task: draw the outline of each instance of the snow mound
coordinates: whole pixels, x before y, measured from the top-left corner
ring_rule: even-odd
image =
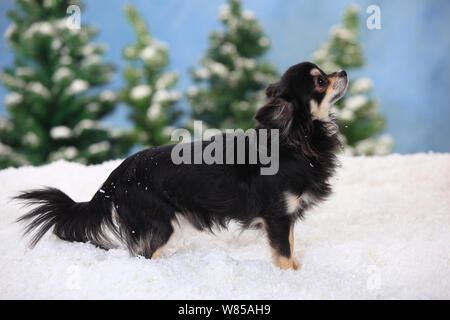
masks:
[[[104,251],[89,244],[62,242],[52,234],[47,234],[33,251],[27,248],[27,239],[22,238],[23,225],[14,222],[25,210],[9,199],[21,190],[45,186],[59,187],[76,201],[87,201],[120,161],[107,162],[101,165],[89,166],[61,161],[44,166],[2,170],[0,176],[0,299],[133,299],[337,299],[450,299],[450,154],[417,154],[380,157],[340,158],[342,165],[333,181],[335,194],[327,201],[308,213],[304,221],[299,221],[295,228],[295,256],[302,266],[298,271],[282,271],[272,266],[267,239],[262,231],[251,230],[240,233],[232,224],[229,231],[212,234],[198,232],[183,222],[158,260],[149,260],[131,256],[123,249]]]

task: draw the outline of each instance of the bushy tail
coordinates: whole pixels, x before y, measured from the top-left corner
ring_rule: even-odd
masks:
[[[112,204],[110,200],[103,197],[94,196],[90,202],[83,202],[77,203],[60,190],[53,188],[44,188],[46,189],[32,190],[24,192],[13,198],[24,202],[28,205],[39,205],[18,219],[18,221],[30,221],[27,226],[24,234],[30,233],[36,229],[36,231],[30,241],[30,246],[33,248],[49,229],[53,227],[53,233],[60,238],[67,241],[90,242],[100,247],[108,249],[114,246],[106,233],[108,229],[114,234],[118,235],[118,231],[113,221],[112,214]]]

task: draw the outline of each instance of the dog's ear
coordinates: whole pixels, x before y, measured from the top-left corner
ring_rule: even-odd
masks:
[[[271,128],[277,128],[281,130],[285,130],[289,125],[293,117],[294,109],[293,104],[281,98],[277,98],[275,99],[270,99],[267,104],[260,108],[256,113],[254,118],[260,123],[266,127]]]
[[[280,87],[279,83],[278,82],[270,84],[267,88],[266,87],[265,93],[268,99],[269,98],[273,98],[279,95]]]
[[[296,148],[300,148],[306,156],[314,158],[318,156],[309,141],[314,129],[313,121],[307,108],[295,107],[293,103],[281,98],[277,98],[273,99],[269,99],[268,103],[259,109],[254,118],[262,125],[267,128],[274,129],[279,129],[280,133],[280,139],[287,145]]]

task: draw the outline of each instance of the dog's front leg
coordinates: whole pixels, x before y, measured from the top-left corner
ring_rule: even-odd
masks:
[[[294,221],[289,216],[285,216],[280,218],[274,219],[266,219],[266,228],[268,235],[270,245],[272,249],[273,254],[274,264],[278,267],[282,269],[291,269],[296,270],[298,269],[298,265],[293,257],[294,245],[293,231],[294,225]]]

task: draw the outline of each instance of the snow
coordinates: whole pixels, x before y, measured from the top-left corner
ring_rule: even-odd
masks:
[[[49,98],[50,96],[50,92],[42,83],[38,82],[30,82],[27,86],[27,90],[45,98]]]
[[[38,34],[49,36],[53,35],[54,31],[54,27],[55,26],[50,23],[45,21],[40,21],[42,22],[36,22],[31,25],[27,30],[25,33],[25,37],[29,38],[33,37],[36,33],[40,33]]]
[[[80,79],[77,79],[73,80],[66,90],[66,93],[70,95],[74,95],[82,92],[88,89],[89,87],[89,83],[85,80]]]
[[[4,38],[6,39],[10,39],[12,34],[14,33],[17,28],[16,24],[12,23],[7,27],[7,28],[4,34]]]
[[[130,95],[133,100],[139,100],[147,97],[150,96],[150,95],[152,91],[149,85],[142,84],[132,88]]]
[[[19,104],[23,101],[23,97],[22,94],[16,92],[12,92],[12,93],[7,94],[4,100],[5,105],[9,107],[14,105]]]
[[[160,105],[161,104],[155,103],[151,105],[150,106],[147,111],[147,116],[149,120],[153,121],[159,119],[160,116],[162,111],[162,106]]]
[[[359,95],[352,96],[348,98],[344,101],[344,107],[350,109],[351,111],[355,111],[366,105],[368,101],[367,97],[365,95],[357,94]]]
[[[103,141],[98,143],[93,144],[88,147],[88,152],[92,154],[100,153],[105,152],[110,149],[111,146],[109,142],[107,141]]]
[[[100,93],[99,98],[101,101],[112,102],[114,102],[117,98],[116,94],[113,91],[109,90],[105,90]]]
[[[56,126],[58,127],[53,127],[50,131],[50,136],[54,139],[63,139],[68,138],[72,136],[72,132],[70,128],[66,126]]]
[[[366,93],[370,91],[373,87],[373,83],[371,79],[363,77],[356,80],[355,81],[351,86],[350,90],[354,93]]]
[[[232,224],[229,232],[219,231],[214,235],[197,232],[183,220],[159,259],[153,261],[131,256],[122,248],[105,251],[86,243],[68,243],[48,233],[33,250],[27,248],[25,239],[20,238],[24,226],[14,222],[25,210],[9,199],[20,190],[46,185],[60,188],[77,201],[89,200],[120,161],[107,162],[101,165],[89,166],[61,161],[40,167],[0,170],[0,299],[7,299],[111,299],[115,298],[172,299],[192,298],[197,299],[304,299],[333,298],[356,299],[450,299],[450,154],[392,155],[384,157],[341,157],[342,166],[333,180],[335,193],[330,199],[308,213],[305,220],[297,223],[295,229],[295,257],[302,265],[299,271],[281,271],[271,264],[270,252],[263,231],[251,230],[240,233]]]
[[[52,77],[53,81],[58,82],[65,78],[70,76],[72,75],[72,71],[67,67],[59,67],[55,72]]]

